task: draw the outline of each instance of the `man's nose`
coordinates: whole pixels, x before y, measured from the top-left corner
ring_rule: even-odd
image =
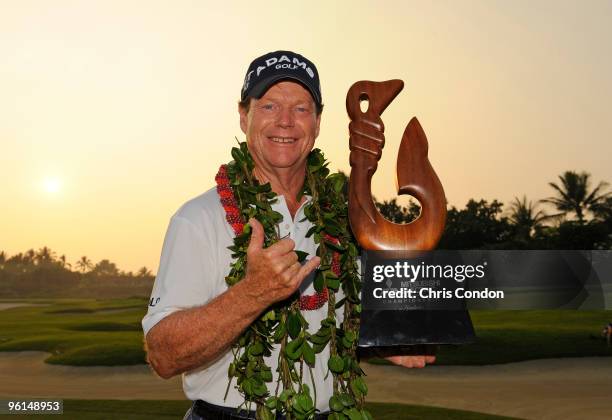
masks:
[[[291,108],[289,107],[282,107],[279,112],[278,116],[277,123],[279,126],[284,128],[286,127],[290,127],[294,126],[294,116]]]

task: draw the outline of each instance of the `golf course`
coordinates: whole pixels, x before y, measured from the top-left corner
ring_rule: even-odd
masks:
[[[462,419],[553,418],[564,413],[566,418],[585,418],[579,416],[589,412],[588,418],[601,418],[612,407],[606,396],[612,395],[612,350],[598,335],[602,326],[612,318],[612,311],[475,311],[471,312],[478,339],[473,345],[439,348],[436,364],[423,369],[403,369],[375,360],[364,364],[370,390],[368,407],[377,419]],[[146,310],[147,300],[142,298],[104,300],[84,299],[54,299],[4,300],[0,303],[0,398],[51,397],[64,399],[64,418],[99,419],[114,417],[125,419],[180,418],[189,405],[182,394],[179,377],[166,381],[155,376],[146,365],[140,321]],[[561,395],[565,395],[563,411],[555,411],[553,404]],[[568,407],[576,413],[568,415]]]

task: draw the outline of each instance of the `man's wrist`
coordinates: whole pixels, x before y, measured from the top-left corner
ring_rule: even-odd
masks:
[[[239,286],[239,293],[246,298],[246,301],[255,304],[260,313],[261,312],[273,303],[270,299],[270,292],[262,289],[259,282],[255,281],[255,279],[247,273],[243,279],[233,287]]]

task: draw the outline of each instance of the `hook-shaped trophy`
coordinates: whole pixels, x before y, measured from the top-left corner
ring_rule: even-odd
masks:
[[[351,121],[349,125],[350,139],[349,217],[352,230],[364,253],[371,251],[394,251],[396,255],[409,255],[415,251],[427,251],[435,248],[443,232],[446,219],[446,201],[442,185],[428,158],[428,140],[417,118],[411,118],[403,134],[397,158],[397,178],[398,194],[409,194],[417,199],[422,207],[418,219],[406,224],[396,224],[384,218],[375,207],[371,192],[371,181],[380,160],[385,142],[384,127],[381,115],[403,88],[402,80],[390,80],[385,82],[359,81],[352,85],[347,94],[346,107]],[[473,327],[467,310],[370,310],[364,305],[360,337],[360,347],[384,348],[420,344],[455,344],[471,342],[474,338]],[[368,105],[365,111],[361,111],[361,101],[367,101]]]
[[[371,179],[377,168],[385,141],[384,126],[381,115],[403,88],[403,82],[397,79],[384,82],[361,81],[354,84],[348,92],[346,103],[348,114],[352,121],[349,126],[350,134],[350,163],[352,168],[349,189],[349,208],[351,227],[360,244],[364,249],[379,250],[429,250],[435,247],[443,232],[446,216],[446,201],[442,185],[428,159],[428,143],[424,132],[416,118],[412,118],[405,130],[401,142],[397,162],[397,172],[398,194],[411,194],[421,203],[421,216],[411,224],[401,225],[388,221],[376,210],[371,194]],[[368,100],[368,107],[365,112],[361,112],[360,105],[361,100]]]

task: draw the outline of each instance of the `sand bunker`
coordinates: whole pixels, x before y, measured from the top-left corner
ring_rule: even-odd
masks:
[[[546,359],[499,365],[477,366],[429,366],[424,369],[403,369],[391,366],[363,365],[368,376],[369,396],[370,401],[399,402],[462,409],[529,419],[612,419],[612,358],[585,358]]]
[[[113,367],[80,367],[51,365],[43,362],[50,354],[42,352],[26,352],[0,352],[0,397],[25,397],[29,396],[50,397],[69,399],[118,399],[122,400],[139,399],[185,399],[182,389],[181,378],[177,377],[167,381],[155,376],[148,367],[144,365]]]
[[[500,365],[478,366],[429,366],[424,369],[406,369],[390,366],[363,365],[369,380],[369,401],[409,403],[469,410],[532,419],[610,419],[612,411],[612,358],[585,358],[548,359]],[[52,397],[68,399],[184,399],[179,377],[167,381],[156,377],[147,366],[114,367],[76,367],[49,365],[42,362],[48,354],[39,352],[0,352],[0,397]]]
[[[0,311],[15,308],[21,307],[40,306],[48,306],[48,304],[34,304],[30,303],[12,302],[0,302]]]

